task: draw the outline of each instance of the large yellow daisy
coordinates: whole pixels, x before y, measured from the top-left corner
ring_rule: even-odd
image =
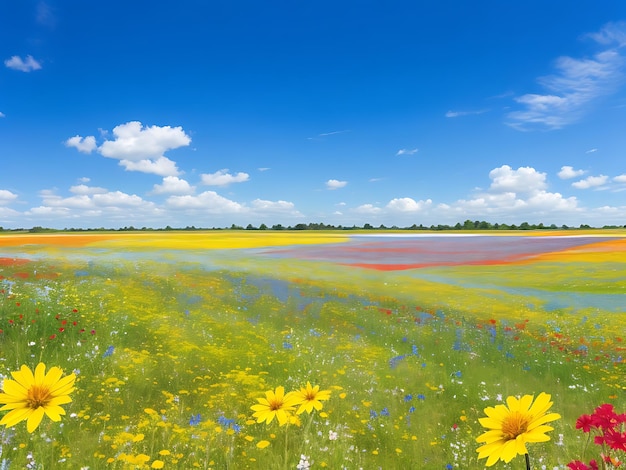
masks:
[[[265,397],[261,398],[257,398],[258,403],[250,408],[256,412],[252,415],[257,419],[258,423],[266,422],[269,425],[275,417],[281,426],[287,423],[297,403],[297,398],[293,391],[286,394],[283,386],[278,386],[274,391],[270,390],[265,393]]]
[[[22,365],[20,370],[12,373],[14,380],[5,379],[2,386],[3,390],[0,394],[0,404],[4,404],[0,411],[10,410],[0,421],[0,425],[11,427],[22,421],[27,419],[27,429],[30,434],[38,427],[45,413],[52,421],[60,421],[65,411],[60,405],[67,404],[73,400],[68,395],[74,391],[75,374],[71,374],[62,378],[63,372],[59,367],[51,367],[46,375],[45,371],[46,367],[42,362],[36,366],[34,373],[26,365]]]
[[[294,392],[297,399],[297,404],[300,405],[295,414],[300,414],[304,412],[311,413],[315,409],[319,411],[323,406],[321,402],[329,399],[331,392],[328,390],[320,390],[319,385],[312,387],[309,381],[305,387],[301,387],[299,391]]]
[[[480,424],[489,430],[477,438],[477,442],[485,444],[477,449],[479,459],[487,457],[486,466],[492,466],[499,460],[509,463],[516,455],[524,455],[528,453],[526,443],[550,441],[550,437],[544,433],[554,429],[544,423],[559,419],[560,415],[556,413],[546,413],[552,405],[551,395],[541,392],[534,401],[532,395],[525,395],[519,399],[511,396],[506,399],[507,406],[502,404],[485,408],[484,411],[487,417],[479,419]]]

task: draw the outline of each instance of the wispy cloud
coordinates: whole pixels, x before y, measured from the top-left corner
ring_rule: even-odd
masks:
[[[348,184],[347,181],[340,181],[335,179],[331,179],[326,182],[326,186],[328,190],[334,190],[339,189],[344,187]]]
[[[229,174],[227,169],[223,169],[211,174],[202,174],[201,177],[202,184],[206,185],[215,186],[225,186],[229,185],[233,183],[238,183],[245,182],[249,180],[249,175],[243,172],[239,172],[235,174]]]
[[[24,72],[30,72],[36,70],[38,70],[42,68],[41,64],[30,55],[29,55],[24,59],[18,56],[13,56],[9,59],[5,60],[4,63],[7,68]]]
[[[448,111],[445,113],[445,117],[449,118],[453,118],[465,116],[470,115],[479,115],[487,112],[490,110],[484,109],[483,110],[465,111]]]
[[[559,129],[575,122],[581,118],[596,99],[615,92],[623,82],[623,70],[625,59],[622,49],[626,44],[626,23],[609,23],[598,33],[586,35],[606,47],[591,58],[575,58],[564,56],[557,59],[555,63],[555,73],[538,79],[540,85],[545,89],[547,93],[528,93],[514,99],[523,108],[507,115],[509,126],[519,130],[546,129]]]
[[[415,149],[401,149],[397,151],[396,156],[407,155],[413,155],[419,151],[417,148],[413,148]]]
[[[324,133],[318,134],[317,136],[313,137],[309,137],[306,139],[310,140],[314,140],[334,135],[346,133],[350,132],[350,130],[343,130],[339,131],[335,131]]]
[[[588,154],[597,152],[598,150],[597,148],[593,148],[588,150],[584,153],[587,153]]]
[[[53,10],[45,1],[40,1],[37,6],[36,17],[37,23],[53,28],[56,26],[56,18]]]
[[[3,118],[7,116],[3,113],[1,112],[0,112],[0,118]]]

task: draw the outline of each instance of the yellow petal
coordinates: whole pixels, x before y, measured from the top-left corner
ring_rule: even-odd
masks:
[[[21,408],[13,410],[6,414],[0,421],[0,425],[6,425],[7,427],[11,427],[15,425],[25,419],[27,419],[32,412],[32,408],[24,407],[26,408]]]
[[[9,379],[5,379],[3,383],[3,387],[4,393],[0,395],[0,403],[6,403],[10,401],[23,400],[27,397],[28,391],[25,387],[18,382],[14,380]]]
[[[10,372],[15,380],[23,387],[27,390],[34,384],[34,377],[32,371],[26,365],[22,365],[19,371]]]
[[[552,406],[552,402],[550,400],[552,396],[543,392],[538,395],[538,396],[532,406],[528,411],[535,416],[539,416],[545,414],[548,409]]]
[[[39,384],[44,384],[45,372],[46,367],[44,363],[40,363],[36,366],[34,374],[34,383]]]
[[[73,373],[61,379],[56,383],[50,386],[50,393],[54,395],[62,395],[71,393],[74,389],[74,384],[76,377]]]
[[[32,433],[38,427],[41,422],[44,415],[44,407],[39,407],[33,411],[28,418],[27,425],[27,432]]]
[[[49,405],[45,407],[41,407],[43,408],[46,415],[53,421],[57,422],[61,420],[61,415],[65,415],[65,410],[62,408],[58,406],[49,406]]]
[[[41,384],[50,388],[51,388],[57,384],[61,378],[63,371],[59,367],[53,366],[43,378]]]

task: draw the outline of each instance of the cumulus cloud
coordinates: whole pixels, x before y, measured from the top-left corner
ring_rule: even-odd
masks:
[[[185,180],[174,176],[167,176],[163,178],[163,184],[154,184],[152,192],[154,194],[163,194],[184,195],[193,194],[196,189]]]
[[[4,63],[7,68],[24,72],[30,72],[36,70],[38,70],[42,68],[41,64],[30,55],[29,55],[24,59],[18,56],[13,56],[10,58],[5,60]]]
[[[0,205],[7,205],[17,200],[18,196],[10,191],[8,190],[0,189]]]
[[[407,155],[413,155],[418,152],[418,149],[416,148],[412,149],[401,149],[396,152],[396,156]]]
[[[562,166],[560,171],[557,174],[559,178],[564,179],[569,179],[577,177],[582,175],[586,172],[583,170],[576,170],[571,166]]]
[[[133,121],[115,127],[112,132],[113,139],[105,139],[101,145],[97,146],[95,136],[82,137],[78,135],[66,140],[65,145],[74,148],[83,153],[90,153],[95,150],[102,156],[119,160],[119,164],[129,171],[136,171],[164,176],[178,176],[179,172],[175,162],[164,156],[164,152],[189,145],[192,140],[181,127],[161,126],[143,126],[141,122]]]
[[[79,152],[88,154],[97,148],[96,140],[94,136],[82,137],[77,135],[70,138],[65,141],[65,145],[68,147],[72,147],[76,148]]]
[[[546,174],[537,171],[531,167],[521,167],[516,170],[507,165],[494,169],[488,174],[492,181],[490,186],[490,190],[496,192],[533,193],[542,190],[546,188]]]
[[[167,199],[166,203],[169,207],[181,210],[189,209],[198,210],[204,213],[215,214],[233,214],[240,213],[245,211],[245,206],[236,202],[223,197],[213,191],[206,191],[196,196],[189,195],[177,196],[171,196]]]
[[[227,169],[223,169],[211,174],[201,174],[201,180],[202,184],[212,186],[226,186],[233,183],[238,183],[245,182],[249,180],[249,174],[242,172],[235,174],[229,174]]]
[[[281,200],[277,201],[273,201],[258,199],[254,199],[251,204],[252,209],[256,215],[264,214],[273,215],[286,215],[298,217],[302,217],[302,214],[297,210],[292,202]]]
[[[372,214],[372,215],[381,213],[382,209],[371,204],[364,204],[355,208],[355,212],[362,214]]]
[[[119,163],[123,167],[128,171],[137,171],[145,173],[155,174],[161,176],[168,176],[180,174],[175,162],[163,156],[162,156],[154,160],[150,159],[143,159],[138,161],[121,159]]]
[[[79,190],[76,195],[68,197],[61,197],[51,191],[42,191],[41,196],[44,207],[58,207],[68,209],[83,209],[106,208],[113,208],[117,210],[127,207],[135,207],[148,205],[152,206],[153,202],[145,201],[140,197],[136,195],[132,195],[119,191],[112,191],[96,192],[92,194],[86,194],[88,192]]]
[[[559,57],[555,63],[555,73],[539,79],[539,83],[547,93],[529,93],[514,99],[523,108],[508,114],[508,124],[519,130],[544,129],[559,129],[579,120],[595,100],[616,91],[623,80],[623,68],[626,61],[620,48],[624,45],[623,38],[626,34],[626,23],[610,23],[603,28],[601,32],[587,36],[606,47],[591,58]]]
[[[418,212],[423,210],[428,207],[433,203],[431,199],[424,201],[415,201],[414,199],[407,197],[402,198],[394,198],[387,204],[386,208],[392,211],[401,212]]]
[[[597,188],[605,185],[608,180],[608,176],[602,175],[597,176],[590,176],[584,179],[572,183],[572,186],[578,189],[582,189]]]
[[[613,178],[613,182],[614,181],[618,183],[626,183],[626,174],[621,174],[623,175],[619,175]]]
[[[342,181],[334,179],[331,179],[326,182],[326,188],[329,190],[334,190],[339,189],[344,187],[349,183],[346,181]]]
[[[104,188],[98,187],[91,187],[84,184],[81,184],[70,187],[70,191],[74,194],[81,195],[87,195],[102,194],[108,192],[108,190]]]
[[[293,203],[281,200],[277,201],[271,201],[259,199],[255,199],[252,203],[252,207],[259,210],[282,211],[292,211],[295,207]]]

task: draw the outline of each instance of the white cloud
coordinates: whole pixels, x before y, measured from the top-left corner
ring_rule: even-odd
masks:
[[[25,72],[29,72],[41,69],[41,64],[30,55],[28,55],[25,60],[18,56],[12,56],[11,58],[4,61],[5,66],[11,69],[20,71]]]
[[[418,152],[418,149],[416,148],[412,149],[401,149],[397,151],[396,156],[407,155],[413,155]]]
[[[344,187],[349,183],[346,181],[340,181],[335,179],[331,179],[326,182],[326,186],[328,190],[334,190],[339,189]]]
[[[145,159],[137,161],[121,159],[119,163],[123,167],[128,171],[137,171],[145,173],[155,174],[161,176],[175,176],[180,174],[175,162],[163,156],[154,160],[150,159]]]
[[[574,170],[572,166],[562,166],[561,169],[557,174],[559,178],[564,179],[569,179],[577,177],[582,175],[586,172],[583,170]]]
[[[608,176],[602,175],[597,176],[590,176],[586,178],[573,183],[572,182],[572,186],[578,189],[582,189],[597,188],[606,184],[608,180]]]
[[[141,122],[134,121],[116,126],[113,130],[114,140],[107,140],[100,146],[99,151],[105,157],[131,161],[139,161],[147,159],[154,160],[161,158],[166,151],[189,145],[191,141],[190,137],[183,131],[182,127],[156,126],[144,127]]]
[[[407,197],[402,198],[394,198],[387,204],[386,208],[392,211],[401,212],[418,212],[424,210],[432,204],[432,200],[430,199],[423,201],[415,201],[414,199]]]
[[[590,154],[588,153],[594,153],[598,151],[598,149],[597,148],[593,148],[588,150],[584,153]]]
[[[107,193],[108,191],[107,189],[99,187],[91,187],[84,184],[81,184],[70,187],[70,192],[79,195],[90,195]]]
[[[608,48],[597,53],[591,58],[560,57],[555,62],[556,74],[540,78],[539,82],[548,92],[544,94],[534,93],[525,94],[515,99],[524,108],[508,114],[508,124],[519,130],[528,130],[536,128],[559,129],[580,119],[592,102],[598,98],[613,93],[623,81],[624,57],[618,48]],[[613,23],[604,27],[600,33],[588,36],[595,39],[597,43],[607,46],[624,46],[623,38],[626,33],[626,23]]]
[[[622,174],[613,178],[613,182],[614,181],[618,183],[626,183],[626,174]]]
[[[255,209],[262,210],[280,210],[278,211],[287,210],[294,210],[294,204],[290,202],[284,201],[271,201],[259,199],[255,199],[252,203],[252,205]]]
[[[6,205],[11,203],[17,200],[18,196],[10,191],[8,190],[0,189],[0,205]]]
[[[295,205],[291,202],[281,200],[277,201],[271,201],[258,199],[254,199],[251,204],[253,211],[257,214],[271,214],[269,215],[283,214],[300,217],[303,215],[300,212],[296,210]]]
[[[163,184],[154,184],[152,192],[154,194],[172,194],[181,195],[194,194],[195,188],[189,184],[186,180],[179,178],[176,176],[167,176],[163,178]]]
[[[177,196],[170,196],[166,202],[169,207],[182,210],[190,209],[199,210],[204,213],[217,214],[233,214],[240,213],[245,211],[245,206],[221,196],[213,191],[206,191],[196,196],[189,195]]]
[[[115,127],[112,132],[114,137],[111,141],[105,138],[104,142],[98,147],[94,136],[82,137],[78,135],[68,139],[64,144],[69,147],[74,147],[81,152],[89,153],[96,149],[101,156],[120,160],[119,164],[129,171],[137,171],[165,176],[176,176],[180,174],[175,163],[163,155],[166,151],[190,145],[191,138],[183,131],[182,127],[160,126],[143,126],[141,122],[133,121]]]
[[[74,147],[80,152],[89,154],[90,153],[97,148],[95,137],[89,136],[83,138],[77,135],[70,138],[65,141],[65,145],[68,147]]]
[[[0,118],[3,118],[7,116],[3,113],[1,112],[0,112]]]
[[[202,184],[212,186],[226,186],[233,183],[238,183],[245,182],[249,180],[249,176],[247,173],[241,172],[233,175],[228,173],[229,169],[223,169],[211,174],[201,174],[201,180]]]
[[[382,212],[382,209],[371,204],[365,204],[358,206],[355,210],[355,212],[362,214],[378,214]]]
[[[521,167],[516,170],[507,165],[494,169],[488,174],[492,181],[490,190],[496,192],[533,193],[542,190],[546,188],[546,173],[537,172],[534,168],[528,167]]]

